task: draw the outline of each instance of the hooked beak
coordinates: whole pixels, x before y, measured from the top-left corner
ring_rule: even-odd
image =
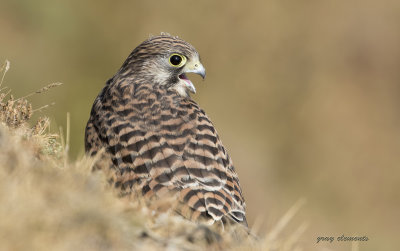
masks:
[[[192,63],[187,65],[185,69],[185,73],[194,73],[199,75],[204,79],[206,76],[206,72],[204,66],[198,61],[196,61]]]
[[[184,67],[183,72],[180,76],[179,74],[179,78],[185,81],[185,85],[188,90],[193,93],[196,93],[196,90],[193,84],[187,77],[185,73],[193,73],[198,74],[204,79],[206,75],[206,72],[204,67],[200,62],[199,60],[195,60],[191,62],[190,62]]]

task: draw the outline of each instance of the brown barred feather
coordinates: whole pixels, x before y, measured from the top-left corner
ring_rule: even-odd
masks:
[[[211,222],[229,219],[247,225],[245,214],[245,204],[238,178],[231,160],[212,123],[205,113],[188,95],[183,95],[175,90],[178,72],[161,62],[172,53],[178,53],[186,56],[189,61],[200,57],[194,47],[179,38],[165,35],[150,38],[134,49],[115,76],[109,80],[95,101],[87,124],[85,136],[85,150],[93,156],[102,148],[107,149],[102,161],[108,164],[114,174],[114,184],[120,189],[122,195],[142,195],[148,199],[162,197],[170,193],[177,195],[180,202],[176,209],[177,212],[194,221],[205,219]]]

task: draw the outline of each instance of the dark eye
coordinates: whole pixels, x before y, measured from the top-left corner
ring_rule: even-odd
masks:
[[[182,60],[182,57],[181,57],[177,55],[172,55],[174,56],[171,56],[170,60],[171,64],[175,65],[179,65]]]
[[[170,64],[175,67],[179,67],[183,66],[186,62],[186,57],[182,55],[176,54],[172,54],[169,59]]]

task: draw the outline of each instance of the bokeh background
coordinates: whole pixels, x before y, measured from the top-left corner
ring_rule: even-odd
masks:
[[[83,156],[83,133],[93,100],[106,82],[118,69],[133,48],[151,35],[167,32],[181,37],[194,45],[200,53],[208,74],[204,82],[197,76],[191,76],[198,91],[194,98],[205,110],[213,121],[236,166],[247,201],[249,224],[262,221],[262,230],[269,230],[299,198],[306,198],[307,202],[287,227],[287,235],[305,221],[309,227],[299,241],[306,250],[352,250],[351,242],[316,243],[317,236],[368,236],[370,241],[359,243],[359,250],[399,250],[398,235],[400,223],[400,128],[400,2],[395,0],[373,1],[291,1],[285,0],[247,1],[177,1],[149,0],[145,1],[15,0],[3,0],[0,4],[0,61],[8,59],[12,65],[2,85],[11,88],[15,96],[23,96],[53,82],[63,82],[62,86],[31,98],[35,108],[55,102],[53,106],[40,112],[36,116],[50,116],[53,130],[63,127],[65,132],[67,112],[71,113],[71,160]]]

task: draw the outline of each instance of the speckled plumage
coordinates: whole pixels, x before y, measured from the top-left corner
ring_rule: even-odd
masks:
[[[245,214],[245,205],[239,181],[231,160],[212,123],[203,110],[190,98],[189,93],[195,91],[183,74],[187,72],[194,72],[204,76],[204,69],[200,62],[199,55],[192,45],[178,38],[163,34],[146,40],[131,53],[118,72],[107,83],[94,102],[85,133],[85,148],[88,154],[94,155],[102,148],[107,149],[101,161],[111,160],[109,166],[114,173],[114,185],[120,189],[123,195],[141,194],[146,198],[158,198],[173,194],[177,196],[180,203],[174,210],[193,221],[204,219],[212,222],[229,219],[247,225]],[[168,57],[174,53],[185,56],[187,60],[185,65],[178,68],[168,64]]]

